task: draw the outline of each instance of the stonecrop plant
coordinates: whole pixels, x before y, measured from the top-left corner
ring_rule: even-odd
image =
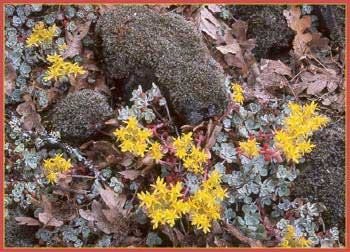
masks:
[[[141,127],[138,122],[136,118],[131,115],[128,120],[123,122],[127,125],[115,130],[114,134],[121,143],[119,146],[122,152],[129,152],[136,156],[143,157],[149,148],[149,140],[152,136],[152,131],[148,129]],[[154,146],[152,148],[152,152],[158,159],[159,154]]]
[[[296,163],[298,163],[298,160],[306,153],[310,153],[315,146],[311,143],[309,138],[313,132],[323,127],[328,123],[329,119],[326,117],[316,114],[317,105],[314,101],[304,106],[301,106],[295,103],[289,102],[287,107],[290,109],[290,113],[288,117],[283,120],[284,126],[281,130],[278,130],[274,133],[276,134],[274,139],[276,143],[276,147],[282,151],[286,157],[287,161],[291,160]]]
[[[221,187],[221,177],[215,169],[208,177],[207,180],[204,180],[199,190],[198,190],[188,199],[187,203],[187,207],[188,211],[191,221],[192,225],[195,225],[198,230],[203,230],[204,234],[210,232],[211,224],[214,221],[220,219],[222,210],[221,203],[227,195],[226,194],[226,190]]]
[[[304,237],[303,236],[299,237],[295,234],[295,229],[293,226],[289,225],[288,225],[285,232],[284,231],[283,237],[281,242],[280,247],[287,248],[296,248],[300,247],[302,248],[309,247],[312,245],[312,241],[307,239]]]
[[[185,134],[181,137],[174,139],[173,146],[175,151],[175,155],[179,158],[184,162],[184,167],[188,170],[196,174],[203,174],[204,170],[203,171],[203,167],[208,160],[208,156],[205,152],[204,150],[200,150],[199,148],[195,146],[193,142],[192,133],[190,132],[186,134]]]
[[[71,161],[70,159],[66,160],[63,156],[63,154],[55,154],[57,155],[53,158],[46,159],[43,164],[43,167],[46,174],[46,179],[47,179],[49,183],[56,183],[58,178],[59,173],[64,173],[68,172],[71,168],[72,166]]]
[[[229,225],[234,225],[245,237],[263,241],[273,237],[281,237],[274,242],[277,247],[312,247],[327,244],[336,244],[338,237],[336,227],[329,233],[320,235],[322,204],[309,202],[305,199],[301,200],[292,196],[296,179],[299,173],[296,166],[302,159],[316,147],[310,140],[313,132],[327,125],[329,118],[318,114],[316,103],[301,105],[291,101],[280,104],[271,102],[268,106],[276,112],[272,113],[265,112],[258,104],[250,103],[244,106],[244,90],[238,83],[228,84],[227,89],[231,96],[226,113],[221,117],[222,129],[215,134],[215,141],[208,145],[209,137],[212,129],[206,129],[209,133],[200,127],[185,131],[175,136],[170,135],[174,133],[159,115],[159,110],[154,114],[150,112],[156,105],[160,107],[167,105],[154,83],[151,90],[144,92],[139,88],[133,92],[132,107],[125,107],[118,111],[125,124],[114,131],[122,152],[129,152],[136,157],[152,156],[162,168],[155,182],[137,195],[143,210],[150,219],[154,230],[167,225],[172,229],[186,220],[191,223],[194,231],[204,234],[211,232],[213,222],[225,221]],[[294,218],[284,218],[295,214]],[[265,222],[266,217],[273,222]],[[141,123],[146,122],[146,127]]]
[[[53,79],[56,81],[63,76],[74,75],[75,78],[79,74],[85,74],[86,72],[82,67],[77,64],[79,63],[73,63],[64,61],[62,55],[59,55],[55,53],[55,54],[47,56],[47,61],[51,63],[52,64],[48,69],[46,72],[47,76],[43,78],[46,81]]]
[[[67,48],[67,44],[65,42],[58,44],[56,48],[53,45],[53,39],[58,36],[57,33],[58,28],[55,24],[45,29],[45,25],[42,21],[34,25],[31,35],[26,39],[26,47],[41,47],[46,50],[49,47],[57,51],[52,54],[52,49],[48,54],[44,49],[43,53],[46,55],[42,55],[51,65],[46,72],[46,76],[42,79],[45,81],[49,81],[53,79],[56,81],[63,77],[66,77],[72,75],[76,78],[78,74],[79,75],[85,74],[86,72],[83,68],[76,63],[69,62],[64,60],[63,54]]]
[[[225,190],[220,186],[221,181],[220,176],[217,171],[213,171],[194,194],[187,197],[183,191],[182,183],[178,182],[175,184],[166,184],[163,178],[157,178],[156,184],[151,185],[154,189],[152,193],[148,192],[142,192],[137,195],[141,202],[141,206],[145,206],[147,214],[152,220],[153,225],[153,229],[158,228],[159,224],[163,225],[167,224],[173,228],[175,224],[175,220],[182,218],[184,214],[188,214],[192,224],[199,230],[203,230],[204,233],[210,232],[210,229],[212,221],[220,219],[221,209],[222,211],[220,202],[226,197]]]
[[[160,224],[163,225],[167,224],[172,228],[175,224],[175,220],[181,218],[183,214],[187,212],[187,204],[183,201],[182,186],[181,182],[177,182],[176,184],[171,184],[168,186],[165,182],[163,178],[158,177],[156,183],[152,185],[153,191],[152,193],[148,192],[144,193],[144,192],[139,193],[138,197],[141,201],[141,205],[146,207],[148,216],[152,219],[153,229],[156,229]]]
[[[26,40],[26,47],[30,47],[35,46],[35,47],[42,46],[46,46],[52,43],[53,39],[56,35],[57,27],[56,25],[53,25],[47,28],[45,28],[45,24],[42,22],[38,22],[40,23],[35,24],[32,33]]]

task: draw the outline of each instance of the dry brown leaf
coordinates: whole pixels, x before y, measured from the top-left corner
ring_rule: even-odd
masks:
[[[293,47],[295,55],[299,58],[309,53],[309,48],[307,44],[312,40],[312,35],[309,33],[304,33],[306,29],[307,29],[311,26],[312,20],[311,21],[311,16],[307,16],[301,17],[301,12],[300,8],[296,6],[292,6],[289,10],[284,10],[283,13],[286,18],[289,27],[296,32],[296,34],[293,41]]]
[[[102,199],[109,208],[117,208],[118,206],[117,202],[118,202],[116,193],[112,189],[108,187],[105,189],[104,190],[100,184],[98,190]]]
[[[241,41],[245,41],[247,40],[246,35],[248,29],[248,25],[247,22],[240,20],[238,20],[232,24],[232,30],[233,34],[237,40],[241,42]]]
[[[130,180],[135,180],[140,174],[141,176],[141,172],[137,170],[126,170],[118,173],[124,176],[123,177]]]
[[[222,23],[218,20],[216,18],[206,7],[202,6],[195,12],[194,17],[195,21],[197,24],[198,30],[205,33],[212,38],[212,39],[217,40],[219,35],[218,32],[219,27],[220,29],[221,24]]]
[[[81,40],[88,34],[91,24],[92,20],[85,21],[87,22],[77,24],[77,27],[73,34],[68,31],[66,31],[67,50],[64,52],[63,57],[65,59],[69,57],[73,57],[80,54],[80,53],[82,49],[82,44]]]
[[[41,120],[41,116],[37,113],[35,105],[32,101],[25,101],[17,106],[16,110],[18,114],[22,116],[23,120],[23,124],[22,126],[26,131],[30,131],[34,129],[40,130],[42,129]]]
[[[122,212],[124,205],[126,201],[126,196],[123,194],[121,194],[117,195],[112,189],[108,187],[105,189],[104,190],[100,184],[98,190],[102,199],[109,208],[112,209],[119,210],[117,211]]]
[[[39,226],[40,224],[40,222],[36,219],[29,217],[16,217],[15,219],[18,223],[20,225],[35,226]]]
[[[43,194],[42,197],[42,206],[44,210],[44,212],[38,214],[38,218],[41,223],[42,223],[46,226],[51,226],[58,227],[63,225],[64,224],[63,221],[58,220],[53,216],[52,209],[52,205],[51,203],[45,194]]]
[[[54,217],[48,213],[39,213],[38,215],[39,221],[43,223],[44,225],[48,226],[59,227],[63,225],[64,224],[63,221],[59,220],[58,220]]]
[[[216,49],[220,51],[221,53],[225,55],[229,53],[234,54],[238,54],[240,53],[241,55],[242,51],[241,48],[237,41],[238,40],[234,40],[234,42],[232,44],[221,46],[216,47]]]
[[[222,11],[219,5],[212,4],[208,4],[210,5],[207,5],[208,9],[213,13],[218,13],[222,12]]]
[[[285,76],[292,77],[291,69],[286,65],[282,62],[278,60],[279,61],[272,60],[262,59],[260,65],[260,72],[258,76],[256,78],[256,82],[261,90],[266,90],[271,93],[273,93],[280,90],[288,85],[289,82]]]
[[[16,71],[10,64],[6,64],[5,67],[5,94],[9,96],[13,93],[12,92],[16,89],[16,81],[17,75]]]
[[[79,209],[79,213],[82,218],[88,221],[94,221],[95,219],[92,212],[89,210],[87,210]]]

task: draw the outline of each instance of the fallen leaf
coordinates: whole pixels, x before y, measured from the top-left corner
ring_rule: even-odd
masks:
[[[219,5],[210,4],[206,6],[208,7],[208,8],[211,12],[215,13],[219,13],[223,11],[222,10]]]
[[[40,222],[36,219],[29,217],[16,217],[15,219],[18,223],[20,225],[35,226],[39,226],[40,224]]]
[[[13,93],[12,92],[16,89],[16,81],[17,75],[16,71],[10,64],[6,64],[5,67],[5,94],[9,96]]]
[[[203,6],[198,9],[194,15],[195,20],[197,24],[198,30],[205,33],[211,37],[212,39],[217,40],[218,36],[217,32],[219,27],[220,29],[221,24],[216,18],[206,7]]]
[[[229,53],[234,54],[242,53],[242,51],[240,47],[240,46],[236,40],[234,40],[234,43],[227,45],[223,46],[219,46],[215,48],[220,51],[224,55]]]
[[[94,221],[95,219],[92,212],[89,210],[87,210],[79,209],[79,213],[82,218],[88,221]]]
[[[279,92],[282,88],[284,88],[288,86],[289,82],[286,76],[291,77],[292,77],[291,69],[289,67],[279,60],[278,61],[272,60],[262,59],[260,65],[260,69],[259,74],[256,78],[256,84],[258,84],[260,89],[262,90],[266,90],[271,93]]]
[[[141,172],[137,170],[126,170],[118,173],[124,176],[123,177],[130,180],[135,180],[140,174],[141,176]]]
[[[114,209],[119,211],[122,212],[122,210],[126,201],[126,196],[123,194],[121,194],[117,195],[112,189],[108,187],[105,189],[103,189],[101,185],[99,185],[98,190],[102,199],[105,203],[110,209]]]
[[[77,24],[77,29],[72,33],[74,34],[70,33],[67,29],[66,34],[67,48],[63,55],[64,60],[65,59],[69,57],[73,57],[80,54],[80,52],[82,49],[82,44],[81,40],[88,34],[91,24],[92,20],[85,21],[87,22]]]
[[[22,126],[26,131],[30,131],[34,129],[40,131],[44,128],[41,124],[41,117],[37,112],[35,106],[35,104],[31,101],[25,101],[17,106],[16,110],[18,114],[22,116],[23,122]]]
[[[39,213],[38,215],[39,221],[43,223],[44,225],[48,226],[59,227],[63,225],[64,224],[63,221],[58,220],[50,214],[45,212],[43,213]]]
[[[233,34],[238,41],[245,41],[247,40],[246,35],[248,28],[248,23],[244,21],[240,20],[238,20],[231,25]]]
[[[289,10],[284,10],[282,14],[286,17],[287,23],[290,28],[296,32],[296,34],[293,41],[293,48],[294,52],[298,59],[299,59],[306,54],[308,54],[310,49],[309,50],[308,44],[312,39],[312,35],[309,33],[304,33],[306,29],[307,29],[311,26],[312,20],[311,21],[311,16],[305,16],[301,17],[301,12],[300,8],[296,6],[292,6]]]

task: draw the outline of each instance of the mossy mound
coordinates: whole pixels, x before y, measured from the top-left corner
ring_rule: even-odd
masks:
[[[314,150],[306,158],[306,162],[299,165],[299,167],[301,173],[297,182],[298,187],[297,196],[305,197],[312,201],[318,201],[326,205],[327,211],[323,216],[327,227],[338,226],[341,236],[344,235],[345,221],[345,134],[344,121],[339,121],[320,131],[314,135],[312,140],[316,146]]]
[[[74,141],[84,140],[97,132],[95,131],[102,127],[104,121],[112,115],[112,110],[107,101],[107,98],[102,94],[92,90],[86,89],[69,94],[64,98],[58,102],[52,112],[51,120],[53,128],[61,133],[61,137]]]
[[[124,92],[131,94],[131,90],[138,85],[144,86],[154,81],[166,97],[172,109],[180,119],[193,124],[214,115],[223,114],[226,96],[224,84],[225,78],[222,69],[215,60],[209,56],[209,52],[200,35],[193,25],[177,14],[161,14],[145,6],[120,6],[100,17],[96,27],[96,33],[100,42],[105,66],[109,76],[119,80],[128,80]],[[155,79],[147,82],[145,77],[143,83],[129,80],[138,79],[133,75],[143,75],[148,76],[151,71]]]

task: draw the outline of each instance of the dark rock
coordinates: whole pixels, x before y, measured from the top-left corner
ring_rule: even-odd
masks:
[[[124,92],[131,96],[131,90],[141,84],[146,88],[154,81],[166,97],[172,109],[181,120],[194,124],[211,116],[223,113],[226,96],[224,84],[225,78],[222,69],[216,61],[209,56],[209,52],[200,35],[190,22],[185,20],[182,16],[173,13],[161,14],[145,6],[120,6],[100,17],[96,27],[96,33],[101,45],[103,57],[108,76],[117,80],[125,80]]]
[[[31,226],[19,225],[15,219],[17,217],[25,216],[29,215],[18,207],[16,207],[11,209],[7,209],[9,215],[5,219],[5,246],[10,247],[32,247],[36,245],[35,237],[35,233],[39,228],[36,226]]]
[[[318,30],[322,32],[324,36],[328,36],[331,40],[332,48],[338,47],[345,48],[345,5],[324,5],[320,6],[316,5],[314,8],[313,13],[318,19]]]
[[[51,118],[53,129],[59,131],[64,139],[68,139],[72,141],[77,141],[85,139],[96,133],[96,130],[102,127],[105,120],[112,115],[112,110],[107,101],[107,98],[102,94],[92,90],[85,89],[80,91],[69,94],[64,98],[58,102],[52,112]]]
[[[319,131],[313,136],[312,141],[316,146],[314,150],[306,157],[306,162],[299,165],[299,167],[301,173],[296,182],[297,186],[297,196],[304,197],[312,201],[317,201],[325,204],[327,211],[323,216],[327,227],[338,226],[341,235],[344,239],[345,223],[345,125],[344,121],[339,121]]]
[[[258,58],[277,59],[281,58],[281,56],[286,56],[291,48],[292,43],[295,33],[289,28],[286,20],[283,14],[283,10],[286,9],[286,6],[275,6],[273,5],[269,6],[253,5],[247,6],[241,5],[243,6],[231,6],[232,13],[235,18],[248,22],[248,29],[247,34],[248,38],[256,38],[256,46],[253,50],[254,55]]]

